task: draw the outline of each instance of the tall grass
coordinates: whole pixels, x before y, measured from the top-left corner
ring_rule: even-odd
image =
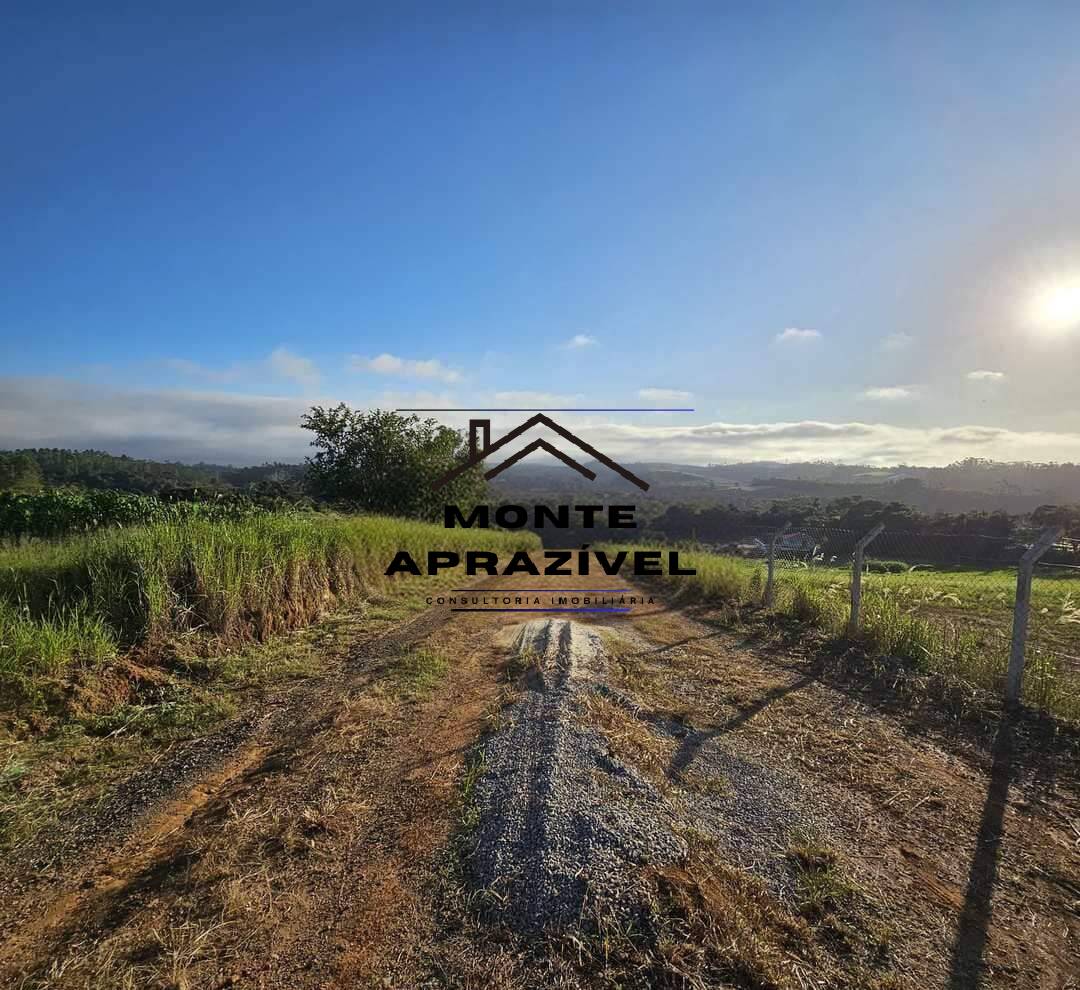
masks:
[[[116,634],[98,617],[81,613],[77,609],[51,618],[35,619],[24,610],[5,602],[0,602],[0,677],[15,676],[30,671],[56,673],[74,658],[95,665],[115,657],[118,646]]]
[[[952,683],[988,689],[997,694],[1002,692],[1008,660],[1015,572],[1005,569],[983,573],[920,571],[864,575],[858,644],[871,656],[899,659],[913,672],[940,677]],[[1044,579],[1033,597],[1032,614],[1062,615],[1051,629],[1032,621],[1024,688],[1026,702],[1069,719],[1080,719],[1080,678],[1062,666],[1055,654],[1066,634],[1080,629],[1068,623],[1070,603],[1078,599],[1076,578]],[[778,567],[775,573],[774,613],[794,618],[837,642],[848,638],[850,571],[842,568]],[[761,605],[766,569],[761,561],[681,550],[680,561],[698,572],[692,576],[664,576],[660,580],[679,596],[740,606]],[[1048,646],[1039,638],[1054,635]]]
[[[306,624],[334,603],[362,591],[375,591],[385,586],[384,569],[398,550],[409,550],[419,562],[429,549],[487,549],[506,551],[535,545],[533,535],[485,530],[482,547],[476,546],[477,534],[403,519],[267,513],[230,521],[192,519],[182,523],[163,522],[128,530],[109,530],[56,543],[19,545],[0,550],[0,674],[49,672],[77,659],[98,663],[122,649],[178,637],[208,636],[221,641],[265,640],[276,632]]]

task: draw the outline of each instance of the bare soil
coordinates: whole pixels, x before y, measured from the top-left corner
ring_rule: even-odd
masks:
[[[494,919],[468,875],[477,826],[473,793],[478,739],[498,729],[528,674],[511,661],[510,644],[525,615],[431,609],[377,637],[361,638],[339,666],[277,691],[208,737],[176,747],[0,864],[0,986],[250,988],[649,986],[698,987],[1080,987],[1080,803],[1075,742],[1029,721],[1006,722],[984,713],[972,724],[890,694],[888,685],[824,654],[814,643],[740,635],[710,622],[710,616],[658,600],[627,615],[574,615],[599,629],[611,653],[609,690],[592,704],[590,717],[616,754],[701,819],[683,862],[650,871],[656,921],[650,932],[614,929],[603,916],[567,928],[525,935]],[[589,587],[626,587],[592,575]],[[541,578],[528,587],[558,587],[559,581]]]

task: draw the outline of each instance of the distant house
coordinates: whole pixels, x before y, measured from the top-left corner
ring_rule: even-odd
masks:
[[[777,541],[777,550],[805,553],[813,553],[818,547],[818,542],[812,535],[804,532],[791,532],[783,535]]]

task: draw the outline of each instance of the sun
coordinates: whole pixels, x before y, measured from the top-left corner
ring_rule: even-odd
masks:
[[[1038,290],[1031,299],[1030,314],[1033,324],[1042,331],[1056,334],[1069,332],[1080,327],[1080,278],[1049,283]]]

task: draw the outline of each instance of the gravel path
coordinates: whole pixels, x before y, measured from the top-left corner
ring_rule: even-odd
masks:
[[[472,867],[474,882],[490,895],[490,904],[516,929],[535,930],[595,913],[640,917],[643,894],[639,878],[641,865],[675,861],[686,852],[684,842],[674,834],[671,812],[659,792],[634,769],[614,760],[604,739],[582,721],[584,695],[602,675],[604,658],[600,637],[587,627],[565,620],[536,620],[525,624],[514,647],[520,659],[532,665],[528,688],[510,712],[508,725],[482,745],[484,768],[477,787],[480,821]]]

